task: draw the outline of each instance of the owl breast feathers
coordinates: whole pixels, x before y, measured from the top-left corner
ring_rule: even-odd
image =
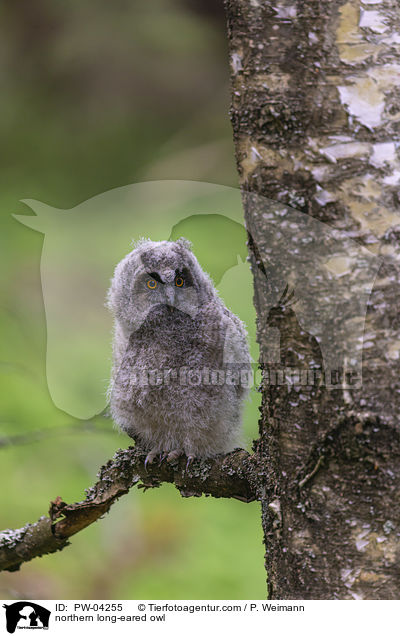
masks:
[[[243,405],[252,377],[246,330],[239,318],[227,309],[217,293],[209,276],[203,271],[185,238],[175,242],[142,240],[116,267],[108,295],[108,305],[114,317],[113,366],[109,392],[111,413],[116,424],[146,450],[150,462],[157,454],[166,455],[169,462],[182,454],[202,458],[233,450],[239,443]]]

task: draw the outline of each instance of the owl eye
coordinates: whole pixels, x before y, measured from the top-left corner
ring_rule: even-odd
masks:
[[[175,285],[178,287],[183,287],[184,283],[184,279],[182,277],[178,276],[175,280]]]
[[[157,286],[157,281],[156,281],[153,279],[149,279],[147,282],[147,287],[152,290],[154,290]]]

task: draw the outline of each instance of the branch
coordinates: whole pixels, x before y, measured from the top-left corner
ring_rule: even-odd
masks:
[[[86,491],[86,498],[79,503],[67,504],[59,496],[51,503],[48,517],[43,516],[35,523],[26,525],[22,528],[0,532],[0,571],[5,570],[14,571],[19,569],[21,564],[34,558],[61,550],[69,544],[68,539],[102,517],[117,499],[128,492],[134,485],[146,489],[160,486],[162,482],[174,483],[183,497],[207,495],[218,497],[235,498],[245,502],[255,501],[256,497],[252,484],[251,476],[254,471],[254,457],[242,449],[238,449],[226,455],[219,455],[211,459],[203,460],[196,460],[186,469],[187,458],[183,457],[171,463],[157,461],[145,467],[144,462],[146,455],[140,448],[132,447],[125,450],[120,450],[99,471],[97,483]]]

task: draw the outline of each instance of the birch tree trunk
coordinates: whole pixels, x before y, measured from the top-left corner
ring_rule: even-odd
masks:
[[[399,356],[400,352],[399,284],[400,190],[400,6],[398,0],[275,0],[226,0],[232,78],[232,122],[254,279],[263,379],[263,395],[258,452],[262,511],[269,595],[273,599],[400,599],[400,442],[398,428],[400,404]]]

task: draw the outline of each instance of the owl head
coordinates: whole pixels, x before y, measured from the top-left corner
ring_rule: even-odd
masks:
[[[168,241],[154,242],[148,239],[143,239],[136,243],[134,249],[116,267],[108,295],[107,305],[126,333],[136,330],[147,320],[157,319],[174,311],[180,311],[194,318],[201,307],[215,297],[215,291],[211,279],[202,269],[192,251],[190,242],[182,237],[176,241]]]

